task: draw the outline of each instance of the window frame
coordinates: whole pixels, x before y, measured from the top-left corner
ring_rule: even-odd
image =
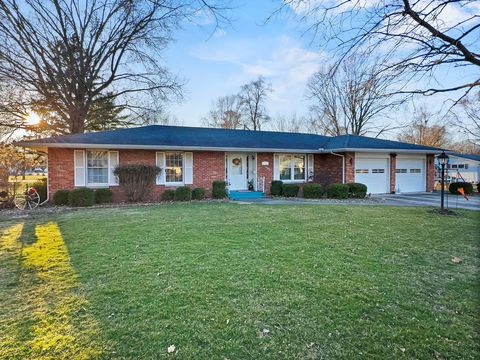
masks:
[[[86,149],[85,154],[85,186],[87,187],[98,188],[107,188],[113,185],[110,185],[110,174],[109,176],[110,170],[110,155],[108,150],[100,149]],[[88,159],[89,153],[93,153],[95,152],[101,152],[105,153],[105,154],[107,162],[106,170],[107,168],[106,182],[104,183],[89,182],[89,169],[94,169],[90,167],[89,168]],[[97,168],[98,170],[98,167],[94,167]]]
[[[184,184],[185,178],[185,154],[184,152],[176,151],[167,151],[169,152],[165,152],[164,168],[165,176],[165,185],[168,186],[180,186]],[[168,181],[167,178],[167,160],[168,156],[173,154],[182,156],[181,157],[181,162],[182,160],[181,169],[181,177],[182,177],[181,181]]]
[[[279,153],[278,156],[278,179],[285,183],[303,183],[308,181],[308,154],[298,153]],[[290,156],[290,179],[281,179],[281,156]],[[295,157],[303,157],[303,179],[295,179]]]

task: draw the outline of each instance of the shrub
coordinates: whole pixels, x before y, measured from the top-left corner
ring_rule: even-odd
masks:
[[[365,197],[367,193],[367,186],[361,183],[348,183],[349,191],[349,196],[353,198],[365,198]]]
[[[68,198],[68,202],[69,206],[76,207],[80,207],[91,206],[95,203],[95,199],[94,192],[92,189],[86,188],[78,188],[69,192]]]
[[[192,191],[192,199],[195,200],[203,200],[205,197],[206,190],[203,188],[194,188]]]
[[[480,192],[480,182],[478,183],[477,184],[477,192]]]
[[[112,202],[113,193],[110,189],[104,188],[99,189],[95,190],[95,203],[97,204],[110,203]]]
[[[119,179],[119,183],[123,190],[128,201],[133,202],[144,201],[150,193],[156,180],[157,175],[162,171],[159,167],[139,164],[133,164],[131,165],[120,165],[115,168],[114,173]]]
[[[166,189],[162,194],[161,199],[164,201],[173,201],[175,197],[175,190],[170,189]]]
[[[61,206],[67,205],[69,200],[69,195],[70,191],[68,190],[57,190],[54,194],[53,198],[52,200],[54,205]]]
[[[41,203],[45,201],[47,198],[47,184],[46,180],[42,180],[42,181],[35,182],[31,187],[35,188],[40,197],[40,201]]]
[[[282,192],[283,196],[288,197],[297,197],[298,195],[299,190],[299,186],[295,184],[283,184],[282,187]]]
[[[175,200],[178,201],[190,201],[192,198],[192,192],[189,186],[182,186],[182,187],[178,187],[175,191]]]
[[[282,194],[282,190],[283,182],[279,180],[273,180],[271,183],[271,185],[270,192],[272,196],[281,196]]]
[[[344,199],[348,198],[349,192],[349,184],[333,183],[327,186],[327,195],[329,198],[333,198]]]
[[[309,183],[304,185],[303,190],[304,198],[317,199],[322,197],[322,188],[320,184],[313,183]]]
[[[227,192],[226,187],[227,185],[225,181],[215,181],[213,182],[212,191],[212,197],[216,199],[222,199],[227,197]]]
[[[449,185],[449,192],[453,194],[459,194],[458,191],[459,188],[463,188],[465,194],[472,194],[473,192],[473,184],[465,182],[454,182]]]

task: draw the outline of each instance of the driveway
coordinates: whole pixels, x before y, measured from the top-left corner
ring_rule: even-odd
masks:
[[[372,197],[381,200],[381,203],[388,205],[405,206],[432,206],[439,207],[441,200],[440,192],[435,192],[431,193],[421,193],[399,194],[394,194],[372,195]],[[445,207],[453,210],[456,209],[464,209],[480,211],[480,197],[478,194],[470,195],[467,200],[462,196],[453,195],[445,191]]]
[[[275,198],[267,197],[255,199],[247,199],[236,202],[243,203],[256,203],[272,205],[287,205],[310,204],[336,204],[359,205],[380,205],[403,206],[427,206],[440,207],[440,192],[432,193],[389,194],[373,195],[369,198],[360,200],[354,199],[341,200],[329,199],[320,199],[316,200],[310,199],[294,198],[290,199],[284,198]],[[480,196],[477,194],[468,196],[469,200],[464,199],[462,196],[457,196],[446,192],[445,195],[445,206],[452,210],[459,209],[464,209],[480,211]]]

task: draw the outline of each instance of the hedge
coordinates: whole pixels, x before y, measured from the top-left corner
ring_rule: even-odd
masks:
[[[214,181],[212,185],[212,197],[216,199],[222,199],[227,197],[227,192],[226,187],[227,185],[225,181]]]
[[[459,188],[463,188],[465,194],[472,194],[473,192],[473,184],[465,182],[454,182],[449,184],[449,191],[450,193],[458,195],[459,194],[458,191]]]
[[[92,189],[86,188],[80,188],[72,190],[71,190],[68,195],[68,205],[74,207],[83,207],[90,206],[94,205],[95,201],[94,192]]]
[[[303,188],[303,194],[304,198],[315,199],[317,199],[322,197],[322,188],[320,184],[312,183],[308,183],[310,184],[305,184]]]
[[[271,185],[270,192],[272,196],[281,196],[282,194],[282,190],[283,182],[279,180],[273,180],[271,183]]]
[[[164,201],[173,201],[175,197],[175,190],[170,189],[166,189],[162,194],[161,199]]]
[[[359,183],[348,183],[349,191],[349,196],[353,198],[365,198],[367,193],[367,187],[365,184]]]
[[[346,199],[349,195],[349,184],[333,183],[327,186],[327,196],[330,198]]]
[[[62,190],[57,190],[54,194],[52,201],[54,205],[61,206],[68,205],[69,193],[71,192],[68,190],[64,190],[60,189]]]
[[[114,173],[119,179],[119,184],[123,191],[127,200],[131,202],[145,201],[147,199],[151,192],[155,183],[157,175],[159,175],[161,171],[160,167],[141,164],[129,164],[125,165],[120,165],[115,168]]]
[[[192,191],[192,199],[195,200],[203,200],[205,197],[206,190],[203,188],[194,188]]]
[[[298,195],[299,190],[299,186],[295,184],[283,184],[282,189],[282,195],[286,197],[297,197]]]
[[[190,201],[192,198],[192,192],[190,187],[186,186],[182,186],[175,189],[175,201]]]
[[[94,196],[96,205],[97,204],[110,203],[112,202],[113,195],[113,192],[109,189],[105,188],[103,188],[95,190],[95,196]]]

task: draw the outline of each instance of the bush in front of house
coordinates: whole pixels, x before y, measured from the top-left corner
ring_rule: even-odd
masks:
[[[283,182],[279,180],[273,180],[271,183],[271,185],[270,192],[272,196],[281,196],[282,194],[282,190]]]
[[[477,184],[477,192],[480,192],[480,182],[478,183]]]
[[[205,197],[206,190],[203,188],[194,188],[192,191],[192,199],[195,200],[203,200]]]
[[[170,189],[166,189],[162,194],[161,198],[163,202],[164,201],[173,201],[175,198],[175,190]]]
[[[349,191],[349,197],[356,198],[365,198],[367,193],[367,187],[365,184],[359,183],[348,183]]]
[[[157,175],[161,173],[160,167],[140,164],[130,164],[128,165],[120,165],[115,168],[114,173],[119,179],[119,183],[128,201],[133,202],[145,201],[150,194],[156,180]]]
[[[70,192],[69,190],[65,190],[61,189],[62,190],[57,190],[54,194],[52,200],[53,204],[59,206],[63,206],[68,205],[69,194]]]
[[[463,188],[465,194],[472,194],[473,192],[473,184],[465,182],[454,182],[449,184],[449,191],[450,193],[458,195],[459,194],[458,191],[459,188]]]
[[[110,189],[105,188],[102,188],[95,190],[95,203],[97,204],[112,203],[113,193]]]
[[[47,198],[47,183],[45,178],[44,180],[38,181],[34,183],[33,183],[31,187],[35,188],[35,189],[39,195],[40,199],[40,202],[43,203]]]
[[[317,199],[322,197],[322,188],[320,184],[314,183],[309,183],[304,185],[303,190],[303,194],[304,198],[313,199]]]
[[[175,193],[175,201],[190,201],[192,198],[192,192],[190,187],[186,186],[184,186],[176,188]]]
[[[225,181],[214,181],[212,185],[212,197],[215,199],[222,199],[227,197],[227,191],[226,187],[227,185]]]
[[[299,190],[299,186],[295,184],[283,184],[282,189],[282,195],[286,197],[297,197],[298,195]]]
[[[83,207],[90,206],[94,205],[95,201],[95,197],[94,192],[92,189],[86,188],[79,188],[72,190],[69,192],[68,199],[68,205],[72,207]]]
[[[349,184],[333,183],[327,186],[327,195],[329,198],[344,199],[348,198],[349,192]]]

